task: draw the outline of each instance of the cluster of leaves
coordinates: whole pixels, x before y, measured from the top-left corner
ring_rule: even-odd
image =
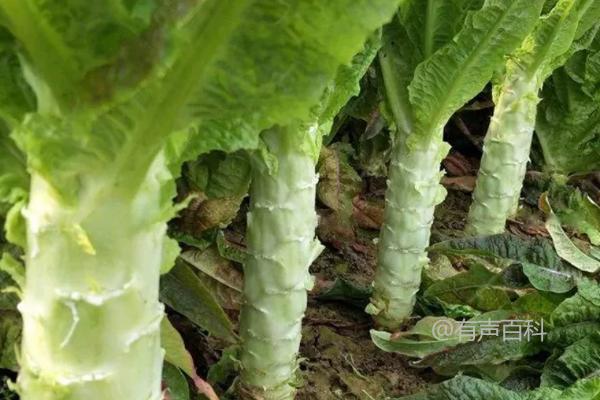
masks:
[[[417,308],[424,317],[409,329],[394,334],[378,331],[371,331],[373,342],[383,350],[401,353],[413,358],[415,367],[430,367],[438,374],[455,378],[430,388],[424,393],[407,398],[427,400],[480,399],[596,399],[600,391],[600,285],[597,280],[600,263],[597,242],[600,225],[597,218],[600,208],[588,197],[574,188],[555,184],[541,198],[541,207],[546,213],[546,228],[551,238],[540,237],[525,238],[508,233],[484,237],[462,238],[439,242],[429,248],[434,260],[424,272],[422,289]],[[533,336],[505,342],[501,334],[487,335],[480,330],[486,321],[502,321],[500,327],[512,320],[544,322],[545,337]],[[476,327],[475,340],[459,332],[466,321]],[[451,335],[437,336],[435,328],[438,324],[446,325]],[[580,237],[567,235],[563,226]]]

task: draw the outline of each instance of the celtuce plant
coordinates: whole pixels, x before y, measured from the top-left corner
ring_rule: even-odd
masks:
[[[358,54],[350,65],[341,66],[335,79],[328,86],[310,118],[293,125],[277,128],[264,132],[262,136],[266,157],[263,151],[254,157],[253,181],[251,185],[251,204],[247,219],[247,242],[249,254],[244,270],[244,304],[241,315],[240,328],[243,342],[241,358],[242,367],[240,388],[243,398],[283,400],[294,398],[297,379],[298,359],[302,322],[307,303],[307,292],[312,286],[312,278],[309,273],[309,266],[320,253],[323,247],[315,237],[315,230],[318,222],[315,210],[316,187],[318,176],[315,171],[323,136],[329,132],[335,116],[348,99],[359,91],[359,82],[376,54],[380,43],[379,36],[369,40],[362,52]],[[387,21],[378,19],[373,21],[373,28]],[[386,10],[389,16],[396,10],[392,7]]]
[[[597,66],[600,59],[600,34],[596,33],[595,38],[588,49],[576,52],[567,62],[564,67],[554,72],[551,78],[546,81],[542,93],[542,100],[539,106],[536,124],[536,135],[542,148],[544,159],[544,172],[554,174],[566,175],[587,173],[600,170],[600,70]]]
[[[426,253],[435,206],[445,198],[445,190],[439,185],[441,161],[448,151],[448,145],[443,142],[442,134],[444,126],[453,113],[482,89],[503,61],[503,57],[514,50],[531,30],[540,13],[543,1],[501,0],[487,0],[480,9],[471,13],[469,7],[476,7],[478,2],[428,1],[404,1],[397,19],[384,29],[384,45],[379,59],[385,83],[387,102],[398,131],[391,160],[385,214],[379,244],[379,256],[373,295],[366,311],[372,314],[379,325],[389,329],[396,329],[411,313],[419,287],[422,267],[428,262]]]
[[[522,185],[530,152],[536,119],[537,107],[540,100],[539,93],[545,80],[553,71],[566,61],[568,54],[579,47],[572,43],[583,36],[600,14],[600,2],[593,0],[559,0],[549,14],[542,17],[531,35],[527,37],[520,48],[507,61],[503,78],[496,88],[496,106],[485,141],[483,155],[468,219],[467,232],[476,235],[489,235],[503,232],[507,218],[516,213]]]
[[[22,66],[0,76],[0,114],[26,161],[31,183],[25,195],[3,187],[28,173],[0,165],[0,194],[10,193],[2,201],[18,202],[8,227],[10,236],[24,247],[27,274],[20,307],[24,324],[20,374],[16,386],[22,400],[53,400],[160,399],[162,354],[158,331],[163,312],[158,296],[159,271],[168,269],[177,253],[176,244],[165,237],[166,222],[173,214],[174,177],[184,159],[212,149],[231,150],[256,147],[260,131],[307,117],[340,65],[348,63],[370,33],[395,9],[393,2],[341,0],[324,4],[297,0],[280,1],[252,0],[225,2],[217,0],[156,2],[152,0],[99,2],[75,1],[57,4],[34,0],[4,0],[0,5],[1,36]],[[15,109],[14,91],[26,100],[23,107]]]

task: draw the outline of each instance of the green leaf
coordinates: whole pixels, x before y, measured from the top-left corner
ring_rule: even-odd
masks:
[[[498,384],[467,376],[458,376],[453,379],[449,380],[437,385],[432,385],[427,388],[425,392],[410,396],[401,397],[404,400],[479,400],[483,399],[488,400],[596,400],[597,396],[600,392],[600,378],[581,379],[576,384],[564,391],[551,388],[543,388],[532,391],[513,391],[505,388]]]
[[[419,135],[414,139],[418,141],[421,136],[428,137],[439,132],[453,113],[482,89],[489,80],[504,56],[514,50],[532,28],[540,13],[543,1],[499,0],[487,0],[482,9],[474,13],[467,18],[462,29],[449,44],[437,51],[434,55],[418,66],[409,88],[410,100],[415,112],[415,128]]]
[[[239,364],[238,355],[240,350],[239,346],[233,345],[224,349],[219,360],[214,364],[210,366],[208,373],[207,380],[211,385],[224,384],[226,383],[228,379],[238,371]]]
[[[585,277],[578,281],[578,294],[582,296],[585,299],[597,306],[600,307],[600,284],[596,280]]]
[[[0,271],[9,275],[12,281],[14,281],[19,289],[24,288],[25,282],[25,269],[22,263],[20,262],[8,252],[1,254],[0,263]]]
[[[261,130],[309,117],[341,65],[350,63],[365,41],[395,10],[399,0],[337,0],[324,8],[319,2],[288,0],[275,3],[263,0],[243,0],[228,4],[215,0],[190,3],[160,3],[152,18],[156,23],[134,25],[128,37],[115,40],[81,42],[86,33],[69,48],[64,41],[72,30],[86,32],[99,21],[116,21],[115,33],[140,17],[135,10],[121,9],[122,2],[115,0],[115,9],[71,3],[62,11],[82,13],[80,18],[66,20],[64,25],[52,16],[60,7],[46,14],[42,12],[48,5],[29,0],[24,7],[12,0],[1,4],[6,23],[24,47],[35,81],[41,115],[30,116],[14,135],[27,154],[30,169],[40,174],[68,200],[72,200],[88,186],[112,185],[135,190],[171,133],[178,144],[169,143],[169,161],[175,164],[211,150],[231,150],[257,147]],[[88,73],[94,88],[70,95],[83,73]],[[57,97],[81,107],[49,107]],[[93,48],[102,41],[109,46],[109,50]],[[79,59],[85,66],[74,65]]]
[[[461,28],[468,11],[481,8],[483,1],[461,1],[411,0],[403,3],[400,9],[402,23],[405,27],[413,47],[417,50],[420,61],[427,59],[436,51],[450,42]]]
[[[0,203],[4,202],[9,204],[13,204],[26,197],[29,187],[29,176],[26,169],[25,157],[6,133],[6,129],[0,120]]]
[[[586,321],[582,322],[572,323],[565,326],[557,327],[553,329],[548,333],[547,340],[551,345],[559,347],[565,347],[594,334],[600,330],[600,321]]]
[[[161,345],[165,351],[165,361],[186,373],[186,375],[193,379],[196,375],[196,371],[193,359],[187,350],[184,342],[180,334],[173,326],[165,314],[161,323]]]
[[[552,238],[557,252],[560,257],[579,269],[585,272],[594,273],[600,270],[600,261],[588,256],[576,246],[567,235],[562,228],[561,223],[557,216],[551,211],[551,212],[546,221],[546,227]]]
[[[593,335],[580,340],[566,348],[564,352],[557,358],[549,361],[545,367],[541,377],[541,385],[554,387],[565,388],[575,383],[577,380],[597,375],[600,371],[600,338],[597,333]]]
[[[552,185],[548,195],[548,200],[557,216],[560,220],[561,224],[574,228],[579,232],[587,235],[591,243],[595,245],[600,245],[600,207],[587,195],[583,193],[578,189],[570,186],[562,185]]]
[[[0,368],[7,369],[14,371],[18,371],[18,365],[16,352],[21,340],[21,327],[22,323],[19,314],[15,311],[0,311]]]
[[[440,384],[432,386],[423,393],[402,397],[403,400],[504,400],[524,400],[524,396],[504,388],[497,384],[466,376],[459,376]]]
[[[162,277],[160,295],[163,302],[178,312],[185,316],[198,326],[217,337],[233,343],[237,341],[237,336],[233,330],[233,325],[213,295],[208,289],[189,267],[179,262],[170,272]]]
[[[564,63],[564,55],[572,48],[572,44],[578,35],[585,33],[578,30],[581,19],[590,9],[595,0],[576,1],[572,0],[559,0],[548,15],[544,16],[536,26],[534,31],[525,40],[515,54],[517,67],[526,71],[529,76],[543,82],[552,71]]]
[[[366,1],[337,0],[324,7],[319,2],[289,1],[278,2],[256,1],[244,1],[250,6],[237,18],[245,23],[238,34],[234,35],[219,62],[204,81],[206,87],[193,98],[197,101],[188,110],[194,121],[199,120],[199,124],[192,124],[195,137],[189,145],[196,151],[202,152],[212,149],[219,148],[229,151],[239,148],[256,147],[259,132],[276,124],[287,125],[295,119],[309,120],[309,109],[317,105],[322,98],[324,90],[340,71],[340,66],[348,64],[361,49],[368,36],[389,19],[399,2],[386,0]],[[264,21],[277,20],[276,26]],[[351,79],[351,84],[354,88],[357,84]],[[215,94],[208,97],[205,93]]]
[[[166,362],[163,366],[163,382],[166,387],[166,392],[167,390],[169,400],[190,400],[190,395],[188,383],[181,371],[176,367]]]
[[[354,56],[349,64],[343,64],[339,67],[334,80],[326,89],[321,101],[320,111],[318,111],[319,123],[329,127],[342,108],[354,96],[358,96],[361,90],[360,80],[366,73],[381,46],[381,34],[379,31],[368,38],[361,51]],[[326,134],[329,132],[322,132]]]
[[[230,154],[226,154],[221,152],[213,152],[202,156],[196,160],[187,163],[184,176],[194,189],[204,192],[210,198],[226,198],[237,197],[242,198],[247,195],[250,182],[250,163],[247,157],[244,153],[238,152]]]
[[[458,371],[463,370],[465,366],[473,366],[490,364],[495,365],[512,360],[519,360],[531,355],[538,353],[541,349],[540,340],[536,337],[530,338],[528,341],[525,337],[520,340],[506,340],[500,335],[482,339],[481,341],[471,341],[460,344],[445,351],[432,354],[417,362],[416,365],[424,367],[431,367],[440,372],[454,374]]]
[[[399,353],[411,357],[422,358],[431,354],[445,350],[455,346],[467,339],[459,337],[460,329],[460,322],[444,317],[425,317],[409,330],[393,335],[387,332],[374,330],[370,331],[371,338],[374,344],[383,351]],[[450,335],[438,338],[434,337],[436,326],[441,324],[449,329]]]
[[[553,312],[557,307],[565,298],[565,296],[561,294],[557,294],[549,292],[533,291],[534,292],[527,293],[521,296],[510,305],[510,309],[516,312],[522,313],[533,314],[548,320]]]
[[[594,88],[600,78],[600,70],[586,77],[586,65],[588,61],[593,60],[597,51],[590,50],[576,53],[569,61],[564,68],[558,69],[546,83],[543,90],[536,123],[536,133],[543,151],[545,167],[548,171],[562,174],[583,173],[600,169],[600,142],[598,138],[600,134],[600,103],[598,99],[600,90]],[[600,34],[595,41],[600,44]],[[583,62],[577,61],[583,58]]]
[[[579,292],[573,296],[565,300],[556,308],[552,314],[552,321],[557,326],[567,326],[576,323],[587,321],[600,321],[600,307],[592,302],[587,300]]]
[[[560,398],[560,400],[596,400],[600,394],[600,378],[596,377],[588,379],[583,379],[578,381],[571,387],[564,392]]]
[[[521,264],[525,273],[534,287],[540,290],[562,293],[567,292],[575,287],[575,279],[581,275],[578,271],[563,261],[557,254],[549,240],[543,238],[523,239],[511,234],[501,234],[492,236],[457,239],[437,243],[430,247],[431,251],[449,255],[474,255],[482,257],[489,257],[508,260]]]
[[[216,242],[218,251],[221,256],[226,259],[240,264],[244,264],[247,257],[246,249],[241,246],[242,245],[235,244],[226,239],[223,231],[219,231],[216,238]]]
[[[110,6],[95,2],[82,2],[75,0],[62,0],[59,5],[44,0],[10,1],[3,2],[1,9],[3,22],[23,45],[27,61],[34,73],[44,80],[52,92],[53,100],[64,106],[68,105],[78,105],[83,101],[96,100],[100,90],[111,91],[112,87],[97,87],[108,84],[109,77],[124,85],[129,84],[145,72],[164,45],[160,37],[143,37],[142,33],[146,33],[153,28],[158,31],[158,26],[151,27],[149,14],[155,11],[159,3],[149,0],[136,1],[136,7],[131,7],[132,2],[118,0],[110,2]],[[143,3],[148,12],[146,18],[140,18],[139,10]],[[127,46],[126,57],[118,52]],[[168,7],[163,6],[161,10],[164,18]],[[121,76],[114,76],[118,67]],[[145,39],[145,46],[141,46],[141,39]]]
[[[22,118],[25,113],[35,108],[35,99],[31,90],[25,80],[20,64],[17,53],[17,46],[13,38],[8,31],[0,27],[0,118],[9,128],[15,126]]]
[[[424,294],[425,297],[436,298],[446,303],[455,304],[466,304],[479,310],[484,311],[489,311],[498,309],[503,307],[510,303],[510,299],[509,294],[513,289],[503,281],[502,276],[492,273],[480,264],[472,263],[467,271],[434,283],[427,288]]]

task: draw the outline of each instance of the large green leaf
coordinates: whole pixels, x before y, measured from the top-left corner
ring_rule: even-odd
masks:
[[[544,86],[536,124],[536,132],[543,151],[545,167],[548,171],[565,174],[578,173],[583,173],[600,169],[600,99],[600,68],[596,68],[600,53],[600,36],[599,34],[590,49],[576,53],[563,68],[556,71]]]
[[[427,137],[439,132],[453,113],[483,88],[505,55],[513,51],[521,42],[539,16],[544,1],[525,1],[487,0],[482,9],[467,17],[463,28],[449,44],[439,50],[431,57],[418,66],[409,88],[411,102],[414,108],[416,132]]]
[[[600,321],[600,307],[587,299],[579,293],[578,293],[564,301],[556,308],[552,314],[552,321],[557,326],[570,326],[577,323],[589,321]]]
[[[355,54],[359,53],[367,37],[390,18],[399,1],[395,0],[360,1],[342,0],[328,3],[326,8],[319,0],[278,2],[256,1],[244,1],[251,4],[239,18],[244,23],[223,53],[221,59],[205,80],[205,87],[194,95],[195,100],[187,110],[189,116],[200,121],[193,129],[197,136],[192,145],[195,149],[203,151],[216,148],[228,150],[256,145],[257,135],[261,130],[277,124],[286,125],[293,119],[309,120],[309,109],[322,100],[324,89],[338,76],[335,86],[350,85],[352,91],[356,90],[355,70],[340,70],[340,66],[350,64]],[[362,59],[354,60],[355,65],[361,65],[372,56],[372,50],[368,50]],[[337,110],[343,103],[328,108]],[[278,24],[270,24],[270,20],[276,20]],[[230,8],[224,4],[220,7]]]
[[[600,392],[600,379],[596,378],[584,379],[579,381],[571,387],[563,391],[551,388],[544,388],[532,391],[523,391],[519,392],[509,390],[498,384],[466,376],[459,376],[440,384],[430,386],[423,392],[415,395],[402,397],[403,400],[479,400],[483,399],[488,400],[596,400]]]
[[[483,3],[483,0],[476,1],[454,0],[449,1],[427,0],[410,0],[403,3],[400,8],[400,17],[417,56],[420,62],[427,59],[436,51],[449,43],[461,28],[468,11],[479,9]]]
[[[128,1],[116,0],[109,3],[72,0],[49,1],[45,0],[9,0],[3,2],[0,8],[0,20],[23,45],[27,62],[33,73],[40,79],[35,86],[41,106],[49,109],[57,107],[76,107],[88,102],[96,102],[110,94],[116,87],[134,84],[153,64],[165,46],[165,38],[160,31],[168,13],[173,19],[178,8],[185,4],[182,0],[170,4],[144,0]],[[41,85],[47,86],[51,91],[43,90]]]
[[[565,350],[558,358],[550,360],[545,367],[541,379],[542,386],[550,386],[554,387],[565,388],[573,384],[578,380],[592,376],[597,376],[600,372],[600,336],[597,333],[580,340],[569,346]]]
[[[569,50],[573,49],[573,41],[583,35],[585,31],[580,30],[580,21],[583,16],[591,13],[600,17],[600,9],[594,6],[596,0],[559,0],[548,15],[544,16],[536,26],[534,31],[524,42],[514,55],[514,59],[509,63],[509,68],[516,67],[525,71],[530,78],[538,79],[541,84],[552,71],[562,65],[568,56]]]
[[[307,118],[341,65],[348,64],[363,45],[367,37],[390,17],[397,5],[398,0],[337,0],[324,7],[320,1],[290,0],[276,2],[261,0],[242,0],[231,3],[211,0],[194,3],[165,2],[156,9],[126,7],[118,0],[110,11],[96,10],[93,5],[66,4],[66,16],[79,15],[65,22],[44,12],[48,5],[39,1],[29,0],[21,7],[18,1],[5,1],[0,8],[6,24],[22,44],[32,72],[30,79],[36,90],[42,115],[31,116],[14,135],[28,156],[30,168],[43,176],[67,198],[75,197],[87,183],[85,176],[103,171],[107,184],[116,180],[121,187],[134,189],[174,128],[179,131],[169,156],[177,160],[215,149],[232,150],[257,146],[259,132],[276,124],[285,125],[296,119]],[[133,24],[126,37],[108,38],[105,44],[109,50],[93,47],[101,41],[79,41],[69,35],[73,31],[87,32],[93,23],[115,19],[116,29]],[[92,81],[101,83],[88,90],[81,89],[81,72],[68,73],[78,62]],[[67,103],[76,102],[79,107],[48,107],[57,98],[64,98]],[[151,13],[151,17],[138,24],[140,8]],[[79,96],[67,94],[75,90]],[[87,6],[90,13],[81,12]]]

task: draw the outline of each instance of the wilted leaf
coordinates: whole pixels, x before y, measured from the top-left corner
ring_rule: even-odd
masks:
[[[436,298],[446,303],[453,304],[465,304],[482,311],[489,311],[501,308],[510,303],[509,293],[513,290],[503,280],[502,276],[491,272],[480,264],[472,263],[467,271],[458,274],[432,284],[427,288],[424,294],[425,297]]]
[[[210,247],[202,251],[198,250],[187,250],[179,256],[185,261],[202,272],[208,275],[217,281],[239,292],[242,292],[243,280],[242,273],[226,259],[221,256],[215,247]]]
[[[317,196],[321,202],[331,209],[346,215],[351,214],[352,204],[352,199],[361,191],[362,185],[362,181],[360,177],[349,163],[349,146],[342,143],[337,143],[328,147],[324,147],[321,151],[318,170],[320,178],[317,188]]]
[[[333,283],[322,289],[316,298],[323,301],[339,301],[356,306],[356,307],[363,308],[369,303],[369,299],[372,293],[372,288],[359,286],[343,278],[337,277]]]
[[[442,178],[441,183],[442,185],[451,190],[455,190],[470,193],[474,191],[476,180],[476,176],[468,176],[450,177],[446,176]]]
[[[200,195],[192,199],[188,207],[180,213],[181,216],[179,226],[182,231],[195,237],[202,237],[205,232],[226,227],[236,216],[239,210],[243,198],[239,197],[225,198],[217,198],[213,199]]]
[[[232,310],[239,311],[243,303],[243,297],[242,293],[219,282],[208,275],[201,272],[197,274],[198,278],[203,282],[206,287],[212,294],[222,308],[226,310]]]
[[[471,341],[460,344],[445,351],[429,355],[422,360],[417,362],[416,365],[424,367],[432,367],[437,371],[454,374],[469,365],[477,365],[498,364],[512,360],[519,360],[528,356],[538,353],[541,349],[540,341],[538,337],[534,337],[529,340],[523,338],[520,340],[505,340],[500,333],[500,336],[492,336],[484,338],[480,341]]]
[[[541,290],[559,293],[564,293],[574,288],[576,279],[581,273],[569,265],[560,258],[549,240],[537,237],[529,240],[523,239],[511,234],[500,234],[489,236],[459,239],[455,239],[438,243],[430,247],[431,251],[449,255],[472,255],[509,260],[521,264],[525,273],[534,287]]]
[[[330,210],[324,210],[319,212],[319,221],[316,233],[321,241],[328,244],[337,249],[340,249],[355,242],[356,237],[351,218],[341,218],[341,214]]]
[[[162,301],[181,314],[185,316],[198,326],[208,331],[215,336],[230,342],[237,342],[237,336],[233,330],[233,325],[213,295],[210,291],[187,265],[178,262],[174,268],[167,274],[162,277],[160,294]]]
[[[333,212],[322,217],[319,228],[321,232],[331,232],[334,238],[340,232],[341,234],[338,238],[345,242],[354,240],[353,218],[353,198],[359,194],[362,188],[362,180],[349,163],[349,153],[352,149],[349,145],[342,143],[336,143],[328,147],[322,147],[318,169],[320,177],[317,187],[317,198]],[[324,240],[328,242],[326,233]]]
[[[444,317],[426,317],[421,320],[410,330],[395,334],[391,334],[387,332],[374,330],[370,330],[371,338],[375,345],[386,352],[396,352],[411,357],[422,358],[433,353],[445,350],[454,346],[461,342],[460,333],[460,322]],[[449,335],[438,338],[434,337],[436,327],[441,324],[448,329]],[[466,339],[462,337],[462,342]]]
[[[600,270],[600,261],[588,256],[584,253],[576,246],[573,243],[563,230],[560,221],[556,215],[551,211],[546,223],[546,226],[551,236],[558,254],[565,260],[582,271],[594,273]]]
[[[379,204],[375,201],[363,199],[357,196],[353,201],[353,213],[354,219],[358,226],[365,229],[380,229],[383,223],[384,212],[384,208],[383,204]]]
[[[548,197],[554,211],[562,224],[573,228],[579,232],[587,235],[593,245],[600,245],[600,207],[589,197],[576,188],[568,186],[555,185],[549,191]]]

